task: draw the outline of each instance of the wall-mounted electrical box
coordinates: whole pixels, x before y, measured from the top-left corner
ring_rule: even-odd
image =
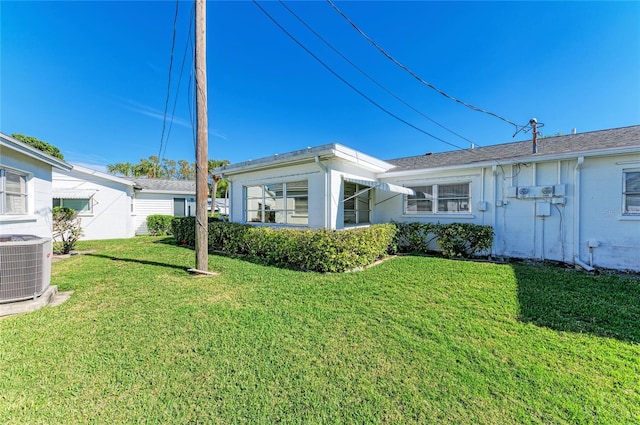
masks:
[[[522,199],[543,199],[547,198],[560,197],[565,195],[565,187],[564,183],[559,185],[535,186],[513,186],[508,188],[507,193],[507,197]]]
[[[479,203],[478,201],[478,205],[477,207],[478,211],[483,212],[487,211],[488,209],[488,202],[484,201],[480,201]]]
[[[536,216],[541,217],[546,217],[551,215],[551,212],[550,203],[545,201],[537,201],[535,205],[536,211]]]
[[[565,205],[566,203],[566,197],[555,197],[551,199],[551,203],[557,205]]]
[[[564,184],[558,184],[553,187],[554,189],[554,196],[559,196],[561,197],[566,195],[566,185]]]

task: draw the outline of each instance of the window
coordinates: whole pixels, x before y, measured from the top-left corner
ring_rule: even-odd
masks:
[[[91,198],[53,198],[53,207],[65,207],[70,208],[74,210],[79,214],[88,214],[92,213],[92,202]]]
[[[624,177],[623,190],[623,214],[640,214],[640,171],[627,171],[623,173]]]
[[[298,182],[276,183],[245,187],[245,218],[246,222],[282,224],[308,226],[308,181],[296,181]]]
[[[370,193],[371,187],[344,181],[344,195],[343,199],[344,209],[344,225],[370,223]]]
[[[411,187],[416,193],[416,195],[405,195],[404,213],[411,215],[427,214],[448,213],[470,213],[470,183],[459,183],[457,184],[437,184]]]
[[[15,215],[24,215],[28,213],[27,204],[27,175],[14,171],[0,168],[0,214]]]

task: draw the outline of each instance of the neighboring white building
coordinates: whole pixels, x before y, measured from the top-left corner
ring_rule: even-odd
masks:
[[[195,182],[158,179],[117,177],[74,164],[72,170],[61,171],[53,173],[53,192],[52,197],[54,206],[67,206],[77,210],[83,232],[82,240],[129,238],[135,235],[148,235],[146,223],[147,217],[154,214],[177,216],[195,215]]]
[[[52,239],[52,169],[63,170],[71,170],[71,165],[17,140],[7,135],[0,133],[0,234],[27,234]]]
[[[408,222],[466,222],[493,226],[495,234],[492,255],[497,256],[562,261],[587,268],[591,266],[640,271],[640,126],[629,127],[539,139],[534,154],[531,141],[518,142],[383,161],[338,144],[331,144],[222,167],[215,171],[230,182],[230,221],[265,225],[339,229],[394,220]]]
[[[53,171],[53,206],[64,206],[72,208],[77,212],[83,232],[82,240],[89,240],[127,238],[135,236],[133,215],[134,183],[130,180],[114,176],[77,165],[73,165],[73,170]]]
[[[133,208],[133,225],[136,235],[144,235],[149,233],[146,224],[146,220],[149,215],[158,214],[174,216],[195,216],[195,202],[196,190],[195,181],[173,180],[138,178],[127,178],[134,183],[135,190]]]

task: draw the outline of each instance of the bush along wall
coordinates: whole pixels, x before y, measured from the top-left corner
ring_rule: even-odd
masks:
[[[210,221],[208,225],[209,251],[221,251],[228,254],[245,256],[251,260],[262,264],[307,271],[326,272],[341,272],[369,265],[388,254],[393,245],[397,226],[390,224],[379,224],[367,227],[339,231],[322,229],[304,229],[274,228],[226,222]],[[191,217],[173,219],[172,224],[174,235],[178,244],[195,246],[195,220]]]
[[[399,252],[408,252],[425,253],[433,251],[432,242],[437,242],[443,256],[450,258],[460,257],[468,258],[480,255],[487,252],[492,246],[494,235],[492,227],[487,225],[480,225],[468,223],[453,223],[449,224],[431,223],[405,223],[393,222],[397,229],[395,244]]]
[[[172,231],[171,224],[174,217],[166,215],[155,214],[153,215],[149,215],[146,220],[147,227],[149,234],[154,236],[171,235]]]

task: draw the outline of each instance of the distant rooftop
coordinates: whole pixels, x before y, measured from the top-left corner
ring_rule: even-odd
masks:
[[[143,191],[156,192],[168,192],[194,194],[196,193],[196,185],[195,181],[189,180],[179,180],[159,179],[135,177],[127,177],[126,179],[131,180],[136,188]]]
[[[532,154],[532,140],[501,144],[471,149],[453,151],[392,159],[385,161],[396,166],[388,172],[445,167],[470,164],[495,160],[509,160],[577,153],[583,153],[611,149],[633,147],[640,147],[640,125],[627,127],[551,137],[537,138],[537,154]]]

